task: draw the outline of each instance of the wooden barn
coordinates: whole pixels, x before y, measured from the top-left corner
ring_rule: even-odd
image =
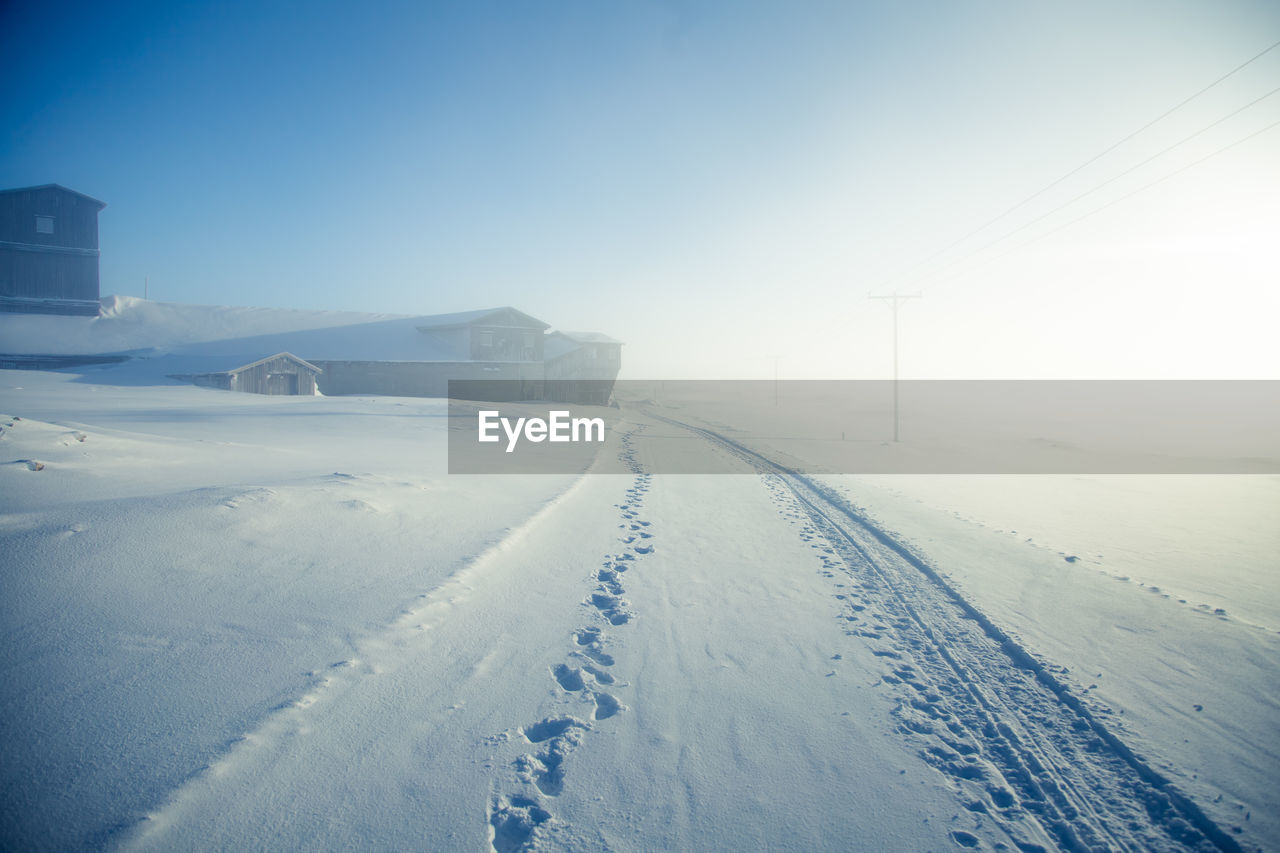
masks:
[[[286,351],[230,370],[210,373],[178,375],[174,377],[191,381],[198,385],[234,391],[271,395],[298,395],[311,396],[316,394],[316,377],[321,373],[321,369]]]
[[[107,205],[86,195],[55,184],[0,191],[0,311],[95,316],[99,313],[99,274],[98,213]]]

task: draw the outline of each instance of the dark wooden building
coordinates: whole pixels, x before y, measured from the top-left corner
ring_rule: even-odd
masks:
[[[0,311],[97,316],[99,312],[99,272],[98,215],[105,203],[55,184],[0,191]]]
[[[175,377],[189,380],[198,385],[226,390],[272,395],[303,395],[310,396],[316,394],[316,377],[321,373],[321,369],[287,352],[284,352],[225,371],[197,374],[182,375]]]

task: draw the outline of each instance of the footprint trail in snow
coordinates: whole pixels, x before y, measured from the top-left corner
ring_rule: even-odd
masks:
[[[569,756],[584,743],[596,724],[611,718],[627,708],[610,690],[624,686],[612,672],[616,658],[607,650],[613,642],[612,631],[625,626],[638,616],[625,597],[625,579],[643,557],[654,552],[652,523],[642,517],[644,498],[650,487],[652,475],[645,473],[636,456],[633,437],[645,429],[643,424],[621,437],[620,459],[634,476],[619,508],[619,551],[605,556],[587,583],[595,584],[582,603],[590,618],[571,634],[564,658],[547,667],[554,687],[574,712],[550,717],[518,728],[517,735],[533,749],[517,757],[511,765],[518,792],[494,795],[488,810],[492,849],[498,853],[514,853],[532,848],[540,840],[564,828],[551,812],[551,803],[565,789]]]

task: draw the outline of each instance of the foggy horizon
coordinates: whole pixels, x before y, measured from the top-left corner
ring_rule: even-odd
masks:
[[[868,294],[922,292],[901,314],[901,375],[919,378],[1277,378],[1280,363],[1269,333],[1277,302],[1280,161],[1271,124],[1280,118],[1280,49],[1270,52],[1032,200],[1000,216],[1264,50],[1280,35],[1280,12],[1270,3],[1086,5],[1057,8],[809,4],[801,14],[767,6],[628,4],[609,8],[391,7],[357,18],[249,5],[136,7],[126,13],[83,5],[70,14],[13,5],[0,15],[9,98],[0,186],[59,183],[103,200],[101,292],[185,303],[425,315],[509,304],[566,328],[599,329],[627,343],[624,378],[883,378],[891,371],[889,311]]]

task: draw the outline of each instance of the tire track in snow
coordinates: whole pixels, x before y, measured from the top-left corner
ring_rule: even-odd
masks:
[[[537,848],[541,841],[568,828],[550,810],[551,801],[562,793],[566,782],[567,760],[597,723],[610,718],[627,708],[610,690],[620,685],[611,671],[616,659],[607,651],[612,629],[627,625],[637,615],[625,598],[624,576],[654,549],[651,522],[641,517],[644,497],[651,485],[651,474],[645,472],[636,457],[633,438],[646,427],[642,424],[621,436],[619,458],[634,476],[622,503],[618,504],[621,551],[607,555],[593,576],[594,587],[582,603],[593,615],[592,623],[573,630],[565,659],[548,667],[549,675],[566,700],[588,707],[589,720],[570,714],[547,717],[517,729],[516,735],[535,749],[516,758],[511,764],[520,792],[493,795],[488,808],[491,847],[497,853],[517,853]]]
[[[1044,665],[956,592],[927,560],[866,519],[835,492],[712,431],[654,415],[659,419],[692,431],[740,456],[763,475],[784,515],[789,515],[821,559],[823,573],[837,582],[846,635],[870,646],[871,654],[886,663],[882,679],[896,699],[897,732],[916,747],[924,760],[946,776],[965,801],[973,832],[957,827],[951,837],[959,847],[980,848],[986,835],[997,849],[1011,845],[1021,850],[1242,850],[1238,842],[1214,823],[1202,810],[1132,751]]]

